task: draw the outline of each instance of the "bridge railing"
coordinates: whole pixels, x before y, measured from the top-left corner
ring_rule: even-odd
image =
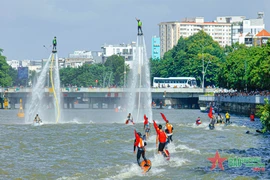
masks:
[[[216,97],[217,98],[215,99],[220,98],[220,101],[225,102],[232,102],[247,103],[264,104],[264,99],[266,98],[270,99],[270,96],[266,97],[268,96],[254,95],[250,95],[252,96],[231,96],[233,97],[227,96],[228,97],[224,96]]]
[[[142,92],[148,92],[150,91],[156,93],[164,93],[166,90],[166,93],[211,93],[218,92],[218,89],[210,88],[205,88],[204,90],[201,88],[149,88],[151,89],[145,88],[138,88],[137,92],[141,91]],[[135,89],[127,88],[98,88],[74,87],[63,87],[65,88],[61,88],[61,92],[69,93],[70,92],[133,92],[134,90]],[[0,92],[3,93],[27,93],[32,92],[32,88],[0,88]],[[44,92],[52,92],[52,89],[47,87],[45,87],[44,90]]]
[[[211,102],[215,101],[224,102],[244,103],[247,103],[264,104],[264,99],[267,98],[270,100],[270,96],[253,95],[247,96],[207,96],[201,95],[203,96],[199,96],[199,101],[206,101]]]

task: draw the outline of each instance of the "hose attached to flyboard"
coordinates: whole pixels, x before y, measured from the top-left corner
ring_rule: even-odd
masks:
[[[52,56],[50,70],[50,78],[53,92],[55,100],[56,110],[57,108],[57,114],[56,123],[58,123],[60,115],[60,110],[58,100],[56,95],[55,86],[54,88],[53,73],[53,69],[54,57],[54,53]]]

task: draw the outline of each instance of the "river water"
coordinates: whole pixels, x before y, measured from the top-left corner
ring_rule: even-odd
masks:
[[[60,180],[73,179],[184,179],[237,179],[242,177],[250,179],[270,179],[269,164],[270,155],[269,150],[269,136],[256,134],[255,130],[261,127],[258,119],[254,122],[250,122],[248,118],[244,117],[231,115],[232,124],[227,126],[218,126],[213,130],[208,130],[208,118],[206,113],[202,113],[198,110],[177,110],[153,109],[153,117],[158,123],[165,124],[161,117],[160,112],[164,113],[174,127],[173,143],[168,146],[171,156],[169,162],[157,154],[155,143],[155,131],[151,123],[151,135],[148,141],[146,156],[152,161],[152,168],[146,175],[142,173],[136,162],[136,154],[133,153],[134,129],[143,133],[143,119],[134,125],[124,125],[125,118],[129,112],[115,112],[111,110],[80,110],[63,110],[63,116],[66,121],[56,124],[51,120],[43,119],[44,125],[36,126],[24,123],[24,119],[16,118],[17,110],[0,110],[0,158],[0,179],[56,179]],[[215,156],[217,150],[221,158],[246,157],[260,157],[262,163],[266,163],[265,170],[256,171],[250,167],[231,167],[226,159],[223,163],[224,170],[219,169],[218,164],[215,169],[210,170],[212,164],[207,158]],[[199,115],[203,123],[198,127],[194,123]],[[249,130],[250,134],[245,133]]]

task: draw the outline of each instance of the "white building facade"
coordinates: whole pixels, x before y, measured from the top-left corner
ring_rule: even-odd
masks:
[[[176,45],[178,41],[181,36],[185,38],[193,35],[199,31],[202,30],[206,32],[209,35],[223,47],[227,45],[230,45],[237,42],[247,44],[250,46],[254,43],[252,42],[244,42],[250,37],[254,36],[265,28],[264,19],[263,20],[264,12],[258,12],[258,17],[255,19],[248,19],[244,16],[221,16],[217,17],[215,21],[211,22],[205,22],[203,17],[190,18],[186,18],[182,21],[164,22],[159,23],[160,45],[160,54],[163,58],[164,53],[171,49]]]
[[[109,56],[116,55],[122,56],[125,60],[126,64],[129,64],[130,67],[132,67],[132,63],[134,59],[134,56],[136,52],[136,42],[132,42],[129,44],[123,44],[125,43],[115,45],[111,45],[105,44],[101,47],[103,51],[103,64]]]
[[[7,62],[6,60],[7,64],[11,66],[12,68],[17,70],[20,65],[20,61],[18,60],[7,60]]]
[[[187,18],[180,22],[176,21],[172,22],[163,22],[159,24],[160,42],[160,52],[162,58],[164,54],[164,53],[171,49],[177,44],[179,39],[181,36],[185,38],[193,35],[197,33],[202,30],[206,32],[208,34],[223,47],[227,45],[231,45],[231,23],[223,22],[204,22],[204,18],[202,17],[198,17],[194,18]]]
[[[93,64],[94,62],[94,61],[91,51],[87,51],[83,50],[84,51],[74,51],[74,53],[70,54],[69,54],[68,58],[65,59],[65,63],[64,63],[65,65],[63,66],[68,67],[77,68],[83,65],[84,64]]]

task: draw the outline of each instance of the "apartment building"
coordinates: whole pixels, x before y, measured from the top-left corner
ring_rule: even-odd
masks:
[[[219,16],[221,17],[217,17],[215,22],[224,23],[231,23],[231,43],[234,43],[239,42],[239,37],[243,32],[243,21],[247,18],[244,16]]]
[[[132,42],[129,44],[123,44],[125,43],[113,45],[104,44],[101,48],[103,51],[103,60],[102,58],[103,63],[107,61],[106,60],[109,56],[116,55],[122,56],[125,60],[126,64],[129,64],[130,67],[132,67],[132,64],[135,52],[136,52],[136,42]]]
[[[84,51],[74,51],[74,53],[70,54],[69,54],[68,58],[65,59],[65,63],[64,63],[65,65],[63,66],[68,67],[77,68],[83,65],[84,64],[93,64],[94,62],[94,61],[91,51],[87,51],[83,50]]]
[[[176,45],[178,41],[181,36],[185,38],[193,35],[202,30],[206,32],[208,34],[223,47],[227,45],[231,45],[231,23],[229,23],[221,21],[205,22],[203,17],[197,17],[195,18],[186,18],[180,22],[180,21],[167,22],[163,22],[159,24],[160,42],[160,54],[162,58],[164,54],[164,53],[171,49]]]
[[[161,52],[160,54],[163,58],[164,53],[173,48],[177,43],[180,37],[188,37],[196,33],[201,30],[203,30],[222,46],[230,45],[237,42],[244,43],[248,46],[252,46],[254,43],[252,40],[255,35],[262,31],[265,27],[264,21],[263,16],[264,18],[264,12],[258,12],[257,15],[258,15],[256,19],[248,19],[244,16],[220,16],[216,18],[213,22],[205,22],[203,17],[190,18],[186,18],[181,21],[163,22],[159,24],[160,44]]]

